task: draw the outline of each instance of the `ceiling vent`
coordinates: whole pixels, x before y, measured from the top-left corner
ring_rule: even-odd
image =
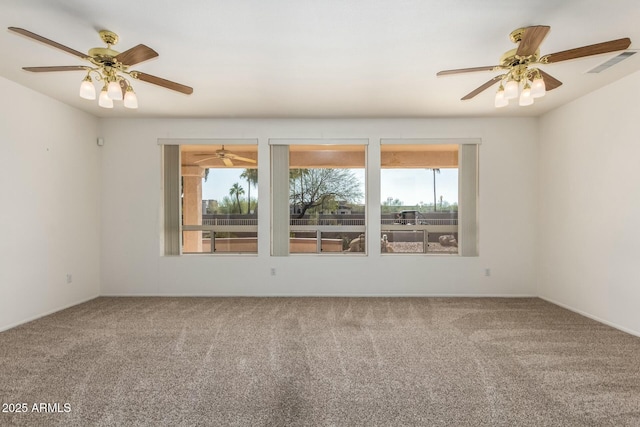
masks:
[[[615,65],[624,60],[637,53],[637,51],[625,51],[590,70],[586,73],[600,73],[605,70]]]

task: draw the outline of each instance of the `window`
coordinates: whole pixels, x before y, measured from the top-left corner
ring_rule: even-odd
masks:
[[[379,241],[381,254],[445,254],[467,256],[478,256],[478,140],[380,139],[380,222],[367,225],[367,210],[377,212],[377,207],[366,207],[366,178],[368,139],[306,140],[270,139],[270,196],[270,206],[260,208],[270,210],[271,256],[285,256],[292,254],[367,254],[370,248],[377,255]],[[161,140],[163,161],[164,227],[161,244],[165,255],[234,253],[258,253],[258,140],[215,140]]]
[[[365,170],[366,144],[293,144],[272,145],[272,160],[273,230],[272,254],[277,255],[304,253],[341,254],[366,252],[365,225],[366,208],[365,203]],[[287,238],[281,238],[286,234]]]
[[[257,183],[257,144],[239,144],[233,141],[218,144],[184,144],[179,146],[165,145],[164,151],[165,195],[165,254],[240,253],[257,253],[257,228],[258,224]],[[177,186],[171,182],[177,178],[179,182]],[[171,224],[176,222],[180,225],[179,229]]]
[[[412,253],[477,255],[476,239],[475,212],[477,192],[477,149],[475,144],[450,144],[434,143],[428,140],[382,140],[381,149],[381,253]],[[461,230],[459,229],[460,219],[460,195],[463,191],[466,196],[465,203],[467,223],[472,222],[474,226],[465,228],[465,241],[468,246],[464,252],[460,251]],[[460,161],[462,151],[467,159],[466,174],[461,174]]]

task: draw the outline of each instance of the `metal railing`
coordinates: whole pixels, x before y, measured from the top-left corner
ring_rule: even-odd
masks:
[[[295,218],[290,218],[290,226],[365,226],[365,218],[301,218],[303,219]]]
[[[365,218],[341,218],[337,219],[331,218],[304,218],[300,219],[296,218],[290,218],[290,226],[361,226],[365,225]],[[244,219],[238,219],[216,218],[211,219],[205,218],[202,225],[211,226],[258,226],[258,220],[254,218]],[[447,219],[419,219],[417,225],[458,225],[457,217]],[[414,224],[403,224],[395,219],[381,219],[381,225],[416,225]]]
[[[430,218],[423,218],[425,219],[420,218],[418,221],[418,225],[458,225],[458,219],[456,218],[434,219]],[[392,225],[396,224],[405,225],[413,225],[411,224],[403,224],[396,219],[390,218],[392,219],[381,219],[381,225]]]
[[[216,252],[216,242],[218,233],[254,233],[257,240],[258,222],[257,218],[208,218],[204,217],[202,221],[202,225],[184,225],[181,227],[183,232],[202,232],[203,241],[208,241],[210,245],[210,253]]]
[[[321,253],[322,233],[366,233],[366,225],[364,216],[352,217],[346,216],[325,216],[301,218],[290,218],[290,232],[295,233],[305,232],[314,234],[317,240],[317,252]],[[181,228],[183,232],[192,231],[200,231],[211,240],[211,252],[215,252],[215,234],[220,233],[254,233],[258,233],[258,218],[203,218],[203,225],[183,225]],[[418,224],[404,223],[393,218],[381,218],[381,232],[415,231],[423,234],[423,246],[425,253],[428,242],[428,233],[457,233],[458,218],[418,218]]]
[[[239,219],[233,218],[204,218],[202,225],[215,226],[258,226],[258,218],[243,218]]]

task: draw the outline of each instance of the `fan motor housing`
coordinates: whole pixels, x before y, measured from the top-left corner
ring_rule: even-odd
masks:
[[[516,56],[517,48],[515,48],[504,53],[500,59],[500,64],[505,67],[511,67],[519,65],[525,65],[533,62],[537,62],[540,56],[540,51],[539,49],[532,55],[525,57]]]
[[[106,48],[102,47],[91,48],[88,52],[92,62],[97,65],[111,66],[115,63],[114,58],[121,53],[110,48],[111,46],[117,44],[119,39],[118,35],[112,31],[102,30],[99,33],[101,39],[107,46]]]
[[[96,47],[89,50],[88,53],[94,63],[99,64],[106,65],[110,65],[115,63],[114,59],[120,52],[114,50],[109,48]]]

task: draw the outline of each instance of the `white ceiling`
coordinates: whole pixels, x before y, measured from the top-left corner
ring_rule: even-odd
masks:
[[[153,0],[114,0],[101,2],[82,0],[1,0],[0,5],[0,75],[39,92],[100,117],[430,117],[461,116],[537,116],[640,69],[640,53],[597,75],[584,72],[616,55],[608,54],[540,67],[565,84],[527,108],[514,105],[499,110],[493,107],[494,86],[468,102],[459,98],[489,80],[495,73],[481,72],[436,78],[438,70],[495,65],[504,52],[515,47],[507,36],[513,29],[531,25],[549,25],[552,29],[540,47],[542,55],[623,37],[631,37],[631,49],[640,49],[640,3],[636,0],[509,0],[224,0]],[[80,72],[32,73],[21,70],[22,66],[84,65],[81,59],[6,30],[10,26],[21,27],[80,51],[103,46],[96,31],[107,28],[121,36],[115,50],[124,51],[142,42],[158,52],[159,57],[131,68],[194,87],[194,93],[190,96],[134,80],[140,106],[135,112],[118,105],[112,111],[99,108],[96,102],[78,98],[78,87],[84,75]]]

